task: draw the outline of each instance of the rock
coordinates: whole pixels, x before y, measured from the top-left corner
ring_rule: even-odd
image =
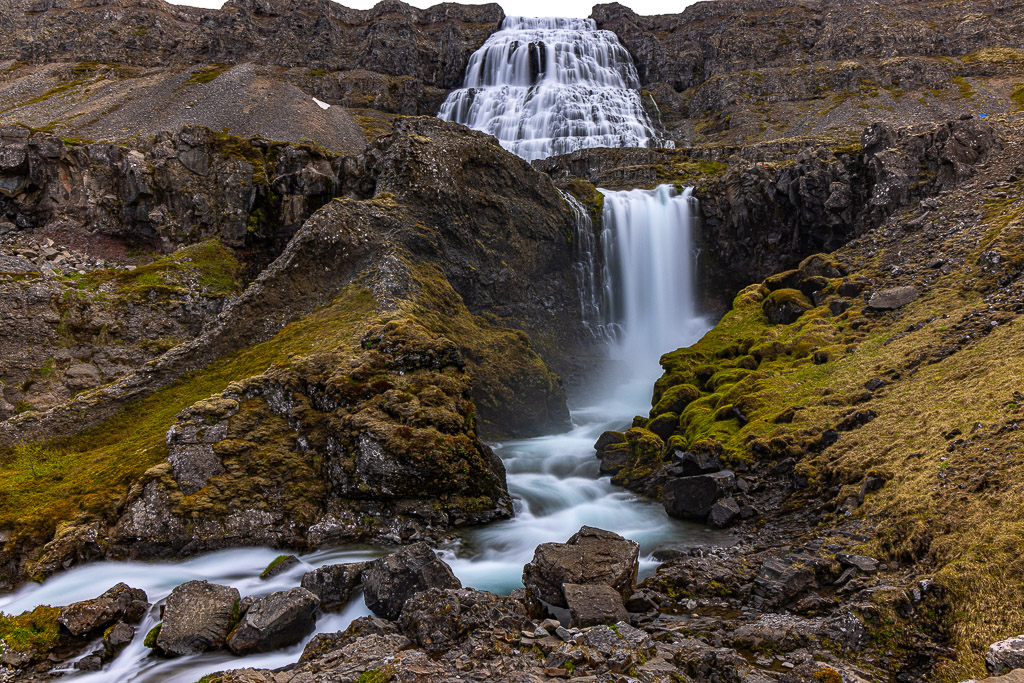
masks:
[[[878,291],[872,294],[867,304],[868,308],[876,310],[894,310],[902,307],[917,299],[919,295],[918,290],[912,286],[901,286]]]
[[[740,515],[741,511],[740,505],[734,497],[729,497],[715,503],[710,510],[708,517],[708,525],[714,528],[724,528],[728,526]]]
[[[403,609],[399,622],[402,631],[414,642],[431,655],[438,655],[453,650],[469,636],[497,629],[501,632],[527,636],[533,638],[537,629],[527,615],[526,606],[511,596],[506,597],[472,589],[438,589],[434,588],[417,594],[410,598]],[[524,633],[528,625],[530,630]]]
[[[89,363],[74,363],[64,373],[63,383],[70,391],[78,391],[99,386],[102,382],[102,376],[99,370],[96,366]]]
[[[719,457],[714,453],[703,451],[682,451],[676,450],[673,454],[673,463],[669,471],[669,475],[675,477],[688,477],[717,472],[722,469]]]
[[[622,432],[614,431],[605,431],[600,436],[594,446],[600,457],[600,453],[613,444],[621,443],[625,443],[625,437]]]
[[[795,289],[780,289],[770,293],[762,305],[762,309],[769,322],[773,324],[791,324],[801,317],[804,312],[814,307],[803,293]]]
[[[821,559],[810,555],[795,553],[783,556],[769,557],[762,564],[755,576],[751,603],[756,609],[769,610],[784,607],[794,601],[806,591],[817,585],[814,568],[822,563]]]
[[[118,621],[133,623],[141,620],[149,606],[146,593],[139,589],[130,588],[125,583],[119,583],[95,599],[74,603],[61,609],[57,621],[75,636],[83,636],[104,629]]]
[[[662,499],[666,512],[671,516],[682,519],[689,519],[702,522],[706,521],[713,505],[721,498],[733,490],[735,483],[735,475],[730,469],[709,474],[672,479],[664,485]]]
[[[1024,683],[1024,668],[1019,668],[1013,670],[1006,674],[1001,676],[983,679],[976,682],[979,683]]]
[[[269,579],[284,573],[296,566],[300,564],[300,560],[294,555],[281,555],[274,559],[260,574],[260,579],[265,580]]]
[[[546,543],[538,546],[531,562],[524,566],[523,583],[542,600],[556,606],[568,607],[562,588],[564,584],[599,584],[612,587],[623,599],[633,592],[639,565],[638,561],[639,545],[612,532],[584,526],[565,543]]]
[[[842,565],[855,568],[860,571],[868,574],[872,574],[878,571],[879,565],[878,560],[867,556],[859,555],[854,555],[843,553],[836,554],[837,561]]]
[[[297,643],[315,627],[314,613],[321,602],[314,594],[303,588],[299,587],[284,591],[276,592],[264,597],[254,599],[238,625],[227,638],[227,644],[233,653],[240,655],[271,651]]]
[[[985,656],[986,666],[989,672],[998,675],[1004,674],[1012,670],[1024,668],[1024,633],[990,645]]]
[[[114,627],[104,634],[103,643],[106,658],[110,659],[117,656],[134,638],[136,631],[135,627],[129,625],[119,621]]]
[[[193,580],[176,587],[168,597],[164,608],[163,619],[155,644],[157,649],[168,655],[186,655],[223,647],[225,639],[237,618],[241,594],[234,588],[210,583],[203,580]]]
[[[565,583],[562,587],[565,602],[570,612],[571,626],[580,628],[594,625],[615,623],[621,621],[629,622],[629,615],[624,604],[623,597],[619,592],[610,586],[602,584],[585,584]]]
[[[363,573],[371,562],[358,562],[342,564],[328,565],[306,573],[301,580],[301,587],[306,589],[318,597],[321,609],[325,611],[333,611],[341,609],[346,605],[362,579]]]
[[[441,560],[427,544],[420,542],[403,548],[397,552],[374,561],[362,572],[365,603],[378,616],[393,620],[398,618],[406,601],[416,593],[431,588],[461,588],[461,582],[456,578],[447,564]]]

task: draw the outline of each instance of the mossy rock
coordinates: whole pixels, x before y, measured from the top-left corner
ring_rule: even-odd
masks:
[[[772,292],[784,289],[797,289],[801,281],[804,279],[805,275],[799,270],[794,269],[771,276],[764,281],[764,285]]]
[[[659,437],[664,441],[667,441],[677,428],[679,419],[678,413],[674,412],[667,412],[659,415],[648,422],[645,428]]]
[[[847,273],[846,268],[834,258],[825,254],[815,254],[805,258],[798,266],[799,271],[806,277],[822,277],[831,279],[841,277]]]
[[[734,385],[750,375],[751,371],[741,368],[727,368],[715,373],[705,384],[710,391],[717,392],[728,386]]]
[[[700,397],[700,392],[693,384],[681,383],[664,390],[651,412],[651,418],[666,413],[679,413],[688,405],[693,401]]]
[[[762,309],[769,322],[776,325],[783,324],[791,324],[795,322],[807,311],[814,307],[803,293],[796,289],[785,288],[772,291],[762,304]]]
[[[652,464],[660,461],[664,450],[664,441],[660,436],[645,428],[635,427],[628,430],[625,434],[626,441],[629,446],[631,464],[635,466],[642,463]]]
[[[150,649],[157,649],[157,640],[161,631],[162,621],[152,628],[146,635],[143,642],[144,646]]]

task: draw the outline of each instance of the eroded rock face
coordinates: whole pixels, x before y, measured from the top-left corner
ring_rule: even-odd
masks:
[[[532,561],[524,566],[523,583],[542,600],[556,606],[568,607],[567,597],[563,590],[563,584],[603,585],[611,587],[623,600],[632,593],[638,570],[639,545],[614,533],[591,527],[584,526],[565,543],[546,543],[537,547]]]
[[[135,623],[141,620],[149,606],[145,591],[132,588],[123,583],[119,583],[97,598],[72,604],[61,608],[58,620],[70,633],[76,636],[83,636],[98,632],[119,621]]]
[[[172,655],[186,655],[224,647],[225,640],[239,612],[240,595],[237,589],[197,580],[182,584],[175,588],[168,597],[164,608],[163,619],[155,644],[160,651]]]
[[[301,587],[274,593],[252,601],[238,625],[227,638],[227,645],[233,653],[241,655],[275,650],[297,643],[315,627],[314,613],[321,601],[311,592]]]
[[[387,619],[396,620],[402,612],[405,604],[414,594],[432,588],[444,589],[461,588],[461,583],[454,575],[448,565],[439,558],[426,543],[416,543],[373,562],[362,573],[365,602],[374,613]]]

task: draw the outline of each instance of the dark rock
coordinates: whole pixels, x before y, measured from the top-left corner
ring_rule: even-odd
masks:
[[[614,533],[590,527],[584,526],[565,543],[545,543],[537,547],[532,561],[524,566],[523,583],[542,600],[556,606],[567,607],[566,598],[562,590],[563,584],[599,584],[612,587],[620,595],[620,601],[633,592],[639,566],[638,561],[639,545]]]
[[[669,476],[682,477],[688,477],[719,472],[722,468],[718,454],[705,451],[683,451],[675,450],[673,454],[672,464],[669,472]]]
[[[620,443],[625,443],[625,436],[622,432],[614,431],[605,431],[600,436],[594,446],[599,458],[602,452],[607,448],[612,445]]]
[[[678,427],[679,421],[679,416],[675,413],[664,413],[652,419],[647,423],[646,428],[655,434],[665,442],[675,431]]]
[[[260,575],[261,580],[266,580],[284,573],[296,566],[300,564],[300,560],[294,555],[278,556],[269,564]]]
[[[106,658],[110,659],[114,657],[132,641],[136,632],[136,628],[123,622],[119,622],[112,628],[108,631],[104,633],[103,642]]]
[[[168,597],[164,608],[163,619],[155,644],[157,649],[168,655],[186,655],[221,648],[238,614],[240,595],[236,588],[195,580],[176,587]]]
[[[707,521],[709,525],[714,528],[724,528],[730,525],[741,513],[741,509],[737,500],[733,497],[729,497],[715,503],[711,508]]]
[[[844,566],[853,567],[864,573],[872,574],[878,571],[879,565],[878,560],[867,556],[841,553],[836,555],[837,561]]]
[[[872,392],[876,391],[881,388],[887,385],[889,383],[887,381],[881,378],[874,378],[867,381],[864,385],[865,389]]]
[[[629,445],[625,441],[610,445],[600,452],[599,456],[601,460],[599,470],[601,474],[609,474],[614,475],[626,468],[629,463],[630,455]]]
[[[429,654],[436,655],[453,650],[470,635],[497,629],[511,633],[520,634],[530,623],[527,606],[511,596],[505,597],[486,592],[469,589],[452,589],[444,590],[435,588],[417,594],[407,601],[399,622],[402,631]],[[530,624],[530,634],[536,631]]]
[[[371,562],[358,562],[323,566],[305,574],[301,581],[301,587],[306,589],[318,597],[321,609],[325,611],[333,611],[341,609],[347,604],[353,593],[361,582],[363,573]]]
[[[918,298],[919,294],[916,288],[912,286],[901,286],[878,291],[872,294],[867,304],[868,308],[876,310],[894,310],[902,307],[910,303]]]
[[[666,511],[671,517],[705,522],[713,505],[721,498],[733,490],[735,483],[735,475],[732,471],[726,470],[709,474],[673,479],[666,483],[663,489],[662,501]]]
[[[396,552],[374,561],[362,571],[365,602],[373,613],[388,619],[397,620],[406,601],[416,593],[431,588],[461,588],[461,582],[456,578],[447,564],[441,560],[427,544],[420,542],[403,548]]]
[[[101,670],[103,661],[100,655],[95,654],[91,654],[82,658],[75,663],[75,668],[81,671],[90,672],[95,672]]]
[[[583,627],[614,623],[622,621],[628,622],[629,616],[620,593],[610,586],[598,583],[584,584],[565,583],[562,587],[565,605],[569,608],[572,627]]]
[[[267,596],[253,600],[238,625],[227,638],[227,644],[233,653],[240,655],[274,650],[297,643],[315,627],[314,613],[320,603],[316,596],[304,588],[294,588],[289,590],[272,593]]]
[[[149,606],[145,591],[132,588],[123,583],[119,583],[95,599],[74,603],[61,609],[57,621],[75,636],[84,636],[106,628],[118,621],[136,623],[141,620]]]
[[[769,610],[781,608],[793,602],[805,592],[817,585],[814,568],[823,563],[818,557],[802,554],[790,554],[782,556],[770,557],[763,562],[755,577],[751,603],[756,609]]]
[[[799,291],[794,289],[780,289],[770,293],[762,305],[762,309],[769,322],[773,324],[791,324],[801,317],[805,312],[813,307],[812,303]]]

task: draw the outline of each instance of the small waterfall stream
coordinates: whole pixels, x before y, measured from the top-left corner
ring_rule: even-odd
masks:
[[[593,19],[506,17],[501,26],[471,58],[467,66],[464,87],[449,94],[437,116],[494,135],[505,148],[530,161],[589,147],[637,147],[672,146],[672,142],[658,139],[652,123],[642,104],[637,73],[630,56],[613,32],[597,30]]]
[[[601,387],[587,404],[572,409],[573,429],[568,433],[496,444],[495,449],[507,468],[509,489],[518,501],[515,518],[462,532],[456,544],[440,550],[464,585],[504,593],[520,586],[522,569],[539,543],[565,540],[585,524],[614,531],[641,543],[641,575],[657,566],[648,555],[661,542],[715,542],[722,534],[667,517],[661,505],[620,489],[600,474],[592,445],[603,430],[627,428],[634,414],[647,408],[661,353],[695,342],[711,325],[695,314],[692,196],[664,185],[654,190],[605,191],[600,241],[586,208],[569,195],[563,195],[576,215],[575,264],[582,319],[597,340],[607,343],[614,367],[596,383]],[[660,144],[640,103],[636,73],[628,55],[611,32],[597,31],[591,20],[509,18],[469,62],[465,88],[451,94],[439,115],[495,134],[506,148],[528,159],[594,146],[642,146]],[[195,578],[233,586],[243,595],[259,596],[298,585],[303,573],[321,565],[370,559],[387,551],[369,548],[335,548],[302,555],[300,565],[266,582],[257,577],[278,552],[265,547],[222,551],[175,562],[103,562],[75,568],[39,584],[29,584],[0,599],[0,611],[16,614],[41,604],[62,605],[96,596],[120,580],[146,591],[153,606],[129,647],[100,673],[69,672],[77,681],[195,681],[207,673],[238,667],[277,668],[297,661],[303,645],[272,653],[239,658],[222,651],[168,660],[151,657],[142,639],[157,622],[161,603],[175,586]],[[358,595],[342,613],[320,615],[315,632],[336,632],[368,612]]]

